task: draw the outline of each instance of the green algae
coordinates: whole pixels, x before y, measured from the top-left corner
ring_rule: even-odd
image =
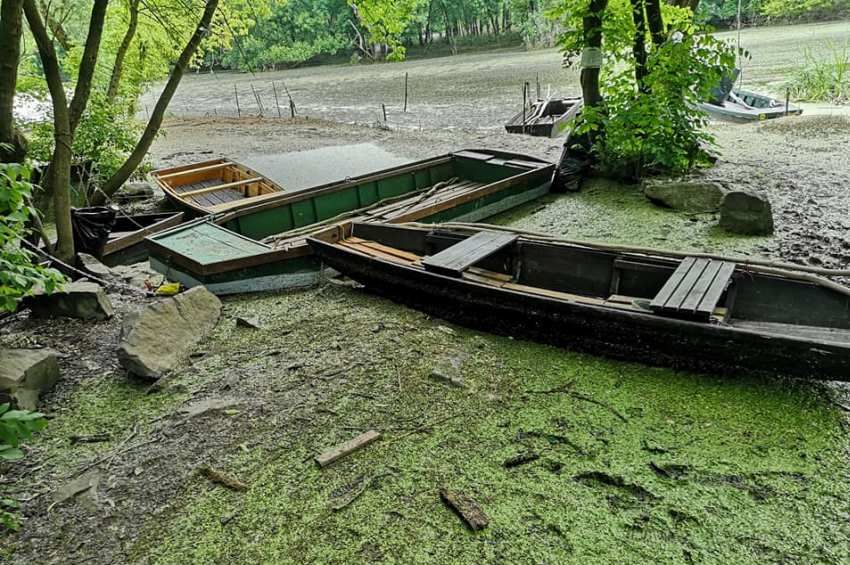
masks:
[[[545,232],[553,235],[573,239],[687,251],[697,251],[749,255],[757,252],[771,239],[764,237],[750,237],[731,234],[717,227],[717,214],[687,214],[653,205],[643,195],[639,186],[600,178],[587,180],[580,192],[548,196],[544,199],[526,205],[492,219],[492,223],[507,225],[520,229]]]
[[[266,346],[290,345],[281,355],[302,359],[308,366],[293,370],[285,363],[263,366],[264,378],[280,387],[348,363],[344,377],[335,377],[336,395],[316,395],[319,406],[298,421],[275,417],[257,423],[251,434],[282,433],[279,444],[236,450],[220,464],[251,485],[244,495],[192,481],[166,515],[148,523],[133,552],[137,560],[166,563],[395,561],[399,562],[612,562],[629,555],[631,562],[760,562],[776,560],[839,562],[848,559],[846,513],[850,492],[844,469],[847,447],[839,415],[819,385],[755,379],[744,375],[704,376],[607,360],[536,344],[451,328],[413,311],[355,291],[330,289],[227,302],[229,313],[265,315]],[[492,521],[486,530],[472,534],[440,501],[437,490],[444,485],[475,497]],[[321,471],[310,457],[371,427],[385,432],[383,440]],[[258,337],[228,325],[207,346],[225,358]],[[451,388],[427,378],[432,367],[448,358],[461,359],[466,388]],[[536,462],[505,470],[502,461],[528,449],[541,454]],[[330,507],[362,484],[370,485],[350,505],[335,513]]]

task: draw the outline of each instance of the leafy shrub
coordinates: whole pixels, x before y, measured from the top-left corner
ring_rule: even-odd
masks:
[[[31,204],[32,186],[28,181],[30,174],[29,168],[24,165],[7,163],[0,165],[0,311],[14,311],[20,299],[32,293],[37,286],[43,287],[46,292],[52,292],[62,284],[64,279],[58,271],[34,264],[34,255],[22,245],[22,241],[30,232],[27,223],[37,212]]]
[[[804,57],[804,63],[794,74],[789,82],[790,95],[795,98],[804,100],[828,102],[836,104],[842,104],[850,102],[850,42],[843,45],[829,43],[825,57],[816,57],[811,50],[806,50]]]
[[[9,403],[0,404],[0,461],[16,461],[24,458],[24,453],[19,447],[22,441],[31,437],[33,433],[44,429],[47,425],[47,421],[42,413],[25,410],[12,410]]]
[[[113,104],[101,93],[92,93],[90,100],[75,132],[73,146],[72,161],[74,165],[85,170],[90,180],[96,184],[102,183],[118,170],[134,148],[141,131],[141,126],[134,118],[129,107],[121,103]],[[33,126],[30,139],[30,154],[32,158],[42,161],[50,161],[54,143],[52,122],[42,122]]]

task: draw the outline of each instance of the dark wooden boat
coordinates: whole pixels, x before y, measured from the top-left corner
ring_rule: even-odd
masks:
[[[534,136],[555,138],[567,134],[571,127],[574,120],[578,115],[583,104],[582,97],[574,97],[570,98],[554,98],[540,99],[532,103],[526,108],[515,115],[505,124],[505,128],[508,133],[523,134]]]
[[[162,213],[127,215],[119,213],[99,259],[108,266],[113,266],[121,264],[130,264],[146,260],[148,256],[148,248],[145,242],[145,238],[177,226],[183,221],[184,214],[180,212],[166,212]]]
[[[677,256],[666,252],[638,252],[591,244],[579,244],[508,232],[495,227],[483,231],[359,223],[345,224],[343,236],[336,241],[314,237],[308,240],[315,253],[327,264],[379,293],[449,319],[454,319],[487,331],[516,335],[620,358],[689,369],[722,372],[741,370],[752,373],[850,381],[850,290],[826,279],[779,268],[736,263],[734,259]]]
[[[197,215],[201,215],[231,211],[254,205],[283,195],[284,189],[259,173],[241,164],[225,159],[217,159],[175,167],[160,169],[152,172],[151,176],[168,198],[178,206]]]

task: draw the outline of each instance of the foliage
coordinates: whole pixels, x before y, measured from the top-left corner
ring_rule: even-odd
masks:
[[[74,165],[85,172],[88,180],[96,184],[106,180],[121,166],[133,149],[141,129],[141,125],[131,113],[131,108],[120,100],[115,103],[110,102],[101,92],[93,92],[74,137],[72,159]],[[30,141],[30,155],[36,160],[49,161],[53,150],[53,122],[41,122],[33,126]]]
[[[401,41],[401,37],[422,0],[400,0],[396,1],[378,0],[349,0],[349,4],[355,11],[361,24],[367,31],[370,44],[385,45],[390,49],[386,59],[393,61],[399,61],[404,59],[406,54],[406,48]]]
[[[764,15],[769,16],[785,18],[791,18],[807,16],[822,17],[835,16],[850,8],[850,2],[847,0],[764,0],[762,11]]]
[[[33,433],[44,429],[47,425],[47,421],[43,414],[26,410],[12,410],[9,403],[0,404],[0,461],[16,461],[24,458],[24,453],[19,447],[22,441],[31,437]]]
[[[30,232],[27,223],[37,213],[30,203],[33,187],[28,181],[31,172],[26,165],[9,163],[0,165],[0,311],[14,311],[20,299],[32,293],[36,287],[43,287],[46,292],[52,292],[60,286],[64,279],[57,271],[34,264],[34,256],[30,251],[23,247],[21,242]]]
[[[810,49],[805,51],[803,64],[793,75],[789,83],[790,95],[795,98],[813,101],[820,101],[838,104],[845,104],[850,102],[850,42],[843,45],[829,43],[827,47],[827,57],[815,56]]]
[[[706,33],[693,22],[689,10],[665,5],[664,14],[669,40],[649,50],[643,89],[637,85],[632,47],[636,31],[629,0],[610,0],[602,19],[604,64],[602,68],[601,91],[606,103],[597,107],[584,107],[575,132],[594,138],[593,150],[601,168],[611,174],[638,176],[648,172],[683,172],[699,163],[702,145],[712,143],[713,139],[706,129],[707,118],[695,105],[706,99],[711,89],[734,64],[734,53],[731,47]],[[567,32],[561,37],[560,45],[567,61],[575,61],[583,46],[581,19],[589,12],[587,0],[567,0],[551,12],[551,16],[561,20]]]

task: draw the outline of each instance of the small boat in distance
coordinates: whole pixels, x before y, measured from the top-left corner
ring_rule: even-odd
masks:
[[[255,171],[243,165],[227,159],[217,159],[152,171],[151,176],[168,198],[178,206],[197,215],[203,215],[236,210],[279,196],[285,191],[279,185]]]
[[[570,242],[518,233],[496,226],[411,226],[350,222],[343,226],[341,238],[311,237],[307,241],[324,263],[381,294],[445,318],[496,333],[527,336],[533,339],[623,359],[694,370],[726,373],[740,371],[756,374],[850,381],[850,290],[829,280],[783,268],[740,263],[736,259],[629,250],[600,244]]]
[[[701,103],[697,106],[712,117],[723,120],[743,123],[777,118],[789,115],[801,115],[803,111],[800,107],[789,103],[786,109],[786,103],[768,96],[741,89],[733,89],[722,102],[712,101]]]
[[[574,120],[578,115],[583,104],[582,97],[569,97],[567,98],[555,98],[539,99],[528,106],[514,116],[505,124],[505,128],[508,133],[523,134],[534,136],[555,138],[565,135],[570,129]]]

